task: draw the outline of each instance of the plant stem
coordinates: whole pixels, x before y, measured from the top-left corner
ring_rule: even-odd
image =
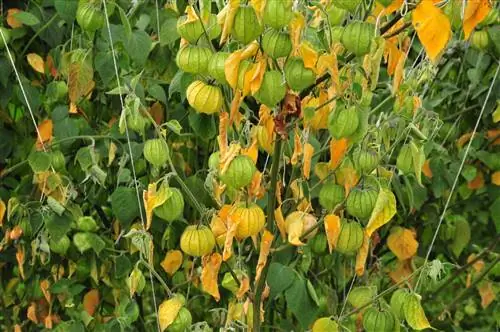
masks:
[[[23,58],[24,54],[25,54],[29,47],[36,38],[52,24],[54,20],[58,17],[58,13],[56,12],[46,23],[46,24],[39,29],[27,43],[20,55],[19,58]]]
[[[150,272],[154,275],[163,287],[165,290],[168,296],[170,297],[172,296],[172,292],[161,277],[154,269],[154,268],[147,263],[147,262],[141,259],[138,261],[148,268]]]
[[[274,147],[273,156],[273,161],[271,169],[271,177],[270,188],[268,196],[268,202],[267,207],[268,211],[266,225],[271,228],[273,234],[276,227],[274,221],[274,213],[276,201],[276,187],[278,179],[278,175],[282,145],[282,139],[277,135]],[[261,328],[261,323],[260,310],[262,295],[270,264],[269,264],[271,256],[269,256],[264,267],[260,278],[255,289],[253,304],[253,327],[254,331],[259,332]]]

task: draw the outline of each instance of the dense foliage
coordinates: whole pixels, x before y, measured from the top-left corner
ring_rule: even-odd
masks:
[[[499,80],[500,32],[498,7],[488,0],[378,0],[205,0],[145,1],[111,0],[35,0],[2,3],[0,11],[0,329],[8,331],[54,330],[63,331],[195,331],[236,330],[389,331],[435,329],[450,331],[498,329],[500,324],[498,244],[500,237],[500,94]]]

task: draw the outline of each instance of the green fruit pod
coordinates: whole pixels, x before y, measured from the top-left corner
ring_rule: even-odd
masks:
[[[99,6],[89,2],[80,2],[77,8],[76,16],[76,20],[78,24],[84,31],[93,32],[100,29],[104,26],[104,15]]]
[[[379,162],[379,158],[378,154],[375,150],[369,149],[365,149],[357,148],[353,153],[353,160],[355,167],[360,174],[364,175],[369,174],[377,167]]]
[[[210,85],[198,80],[191,83],[188,87],[186,91],[187,98],[188,102],[193,109],[200,113],[210,114],[217,113],[222,108],[223,102],[223,97],[221,89],[219,87]]]
[[[92,217],[88,216],[84,216],[77,219],[77,227],[80,231],[91,232],[96,232],[99,228],[99,227],[96,222]]]
[[[62,237],[57,241],[53,240],[55,239],[50,239],[49,243],[49,247],[51,251],[60,255],[65,255],[70,246],[71,242],[68,236],[65,235]]]
[[[144,147],[143,153],[146,160],[155,167],[159,168],[165,165],[168,159],[169,151],[167,144],[163,139],[158,138],[156,139],[150,139],[145,142]]]
[[[265,105],[272,108],[277,104],[282,101],[286,94],[286,89],[281,72],[273,70],[265,72],[261,86],[254,96],[256,100]]]
[[[208,48],[199,46],[187,45],[180,49],[177,54],[176,59],[177,66],[183,71],[188,73],[197,74],[205,74],[208,69],[208,65],[209,61],[212,56],[212,51]]]
[[[239,189],[244,187],[251,183],[253,177],[256,171],[256,168],[251,158],[247,156],[241,155],[232,160],[227,168],[224,173],[220,174],[220,178],[223,183],[230,187],[234,189]]]
[[[395,325],[395,321],[394,317],[390,311],[380,310],[372,307],[366,310],[363,315],[363,327],[366,332],[393,332]]]
[[[203,225],[198,226],[194,225],[189,225],[191,226],[187,226],[181,236],[180,243],[180,247],[183,252],[189,255],[194,256],[204,256],[210,254],[213,250],[215,246],[215,238],[211,230],[207,226]]]
[[[487,31],[485,30],[475,30],[471,37],[471,45],[475,48],[480,50],[484,50],[488,48],[489,46],[489,36]]]
[[[354,188],[349,194],[347,198],[346,205],[346,210],[350,215],[360,219],[360,220],[365,221],[369,219],[374,208],[377,200],[378,195],[378,191],[370,187],[365,188]]]
[[[232,33],[232,37],[239,42],[245,45],[253,41],[262,34],[263,27],[253,7],[251,6],[240,6],[235,16],[233,26]]]
[[[331,317],[324,317],[317,319],[314,323],[312,327],[312,332],[337,332],[339,331],[339,327],[337,322]]]
[[[420,330],[430,328],[430,324],[427,319],[424,311],[421,305],[421,297],[417,294],[408,294],[405,299],[403,306],[404,315],[406,321],[411,328],[415,330]]]
[[[355,13],[362,0],[335,0],[331,3],[339,8],[344,9],[353,14]]]
[[[372,302],[373,298],[377,295],[376,287],[370,286],[359,286],[353,288],[349,293],[347,299],[348,303],[354,307],[357,308],[363,307],[367,305]]]
[[[177,24],[177,31],[181,37],[185,39],[192,44],[196,44],[199,40],[204,34],[203,26],[201,21],[199,19],[195,21],[188,22],[186,14],[178,19]],[[205,28],[208,35],[211,40],[217,38],[221,33],[221,27],[217,23],[217,16],[214,14],[210,14],[209,20],[207,23],[203,23]]]
[[[327,238],[325,234],[323,233],[317,233],[308,243],[311,248],[312,252],[317,255],[322,255],[326,253],[327,251]]]
[[[345,198],[345,190],[343,186],[336,184],[332,182],[326,182],[321,188],[319,194],[319,202],[322,207],[329,211],[334,210],[336,206],[343,202]]]
[[[397,320],[401,321],[404,319],[404,315],[403,306],[406,301],[406,297],[410,294],[408,290],[406,289],[397,289],[392,295],[390,300],[390,304],[391,310],[395,316]]]
[[[359,21],[355,21],[350,23],[346,26],[342,35],[342,43],[347,50],[351,52],[357,56],[362,56],[370,52],[371,43],[375,36],[374,25],[369,23]]]
[[[192,316],[189,310],[184,307],[182,307],[179,311],[176,318],[175,319],[172,323],[166,330],[168,332],[184,332],[189,329],[192,323]]]
[[[3,39],[0,34],[0,49],[4,49],[5,48],[5,44],[7,44],[9,43],[11,39],[11,35],[10,30],[3,27],[0,27],[0,29],[3,35],[4,39]],[[4,44],[4,40],[5,38],[5,42]]]
[[[288,25],[293,16],[292,6],[293,2],[292,0],[267,0],[264,10],[263,17],[263,22],[268,25],[275,29],[280,29]]]
[[[327,11],[328,21],[331,27],[341,25],[343,22],[347,13],[347,9],[341,8],[333,4],[331,4],[327,9]]]
[[[166,189],[168,198],[163,204],[157,207],[153,210],[154,214],[164,220],[171,222],[179,218],[183,214],[184,208],[184,201],[183,196],[180,190],[176,188],[170,187]]]
[[[290,88],[295,91],[299,92],[314,84],[316,79],[315,74],[312,69],[305,68],[302,58],[298,57],[290,57],[286,63],[284,68],[286,80]]]
[[[364,237],[363,230],[360,224],[353,221],[343,220],[335,249],[339,252],[343,254],[349,255],[354,254],[362,246]]]
[[[228,58],[230,54],[231,53],[225,52],[216,52],[211,58],[208,65],[208,74],[217,80],[218,83],[222,84],[226,84],[227,82],[225,75],[225,62]]]
[[[328,124],[328,129],[331,135],[336,139],[340,139],[351,135],[355,133],[359,126],[360,121],[358,111],[355,106],[350,106],[352,107],[346,108],[342,107],[338,108],[333,112],[329,115]]]
[[[277,31],[279,30],[270,29],[263,35],[262,42],[262,48],[267,55],[274,59],[285,57],[289,55],[292,49],[292,44],[290,36],[287,32]]]
[[[332,36],[332,42],[335,43],[341,43],[343,34],[345,29],[343,26],[336,26],[331,28]]]
[[[396,161],[396,165],[399,170],[404,174],[408,174],[413,172],[414,171],[413,164],[413,159],[412,152],[410,144],[406,144],[402,146],[400,150]]]

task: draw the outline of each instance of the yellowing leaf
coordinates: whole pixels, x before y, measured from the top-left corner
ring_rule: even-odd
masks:
[[[36,71],[43,74],[45,73],[45,66],[44,61],[42,57],[35,53],[31,53],[27,55],[27,60],[31,67]]]
[[[249,2],[250,4],[255,10],[259,17],[263,16],[262,15],[262,13],[265,7],[266,1],[264,0],[250,0]]]
[[[22,22],[19,21],[14,15],[17,13],[22,12],[20,9],[16,8],[12,8],[7,10],[7,16],[6,20],[8,25],[12,28],[14,29],[19,28],[23,26]]]
[[[399,88],[404,78],[403,76],[404,74],[404,67],[406,60],[406,55],[404,55],[399,57],[398,61],[395,68],[393,82],[392,90],[393,94],[397,94],[395,93],[399,91]]]
[[[235,90],[235,91],[232,102],[231,101],[230,112],[229,121],[229,125],[231,125],[235,122],[238,126],[241,121],[242,116],[240,112],[239,111],[240,106],[243,101],[243,97],[241,91],[239,90]]]
[[[408,324],[412,329],[417,330],[422,330],[427,328],[431,328],[431,326],[427,319],[424,311],[421,305],[421,297],[416,294],[411,294],[406,297],[406,300],[403,305],[403,309],[405,318]]]
[[[416,7],[412,14],[412,23],[422,44],[424,47],[428,56],[434,64],[443,51],[451,37],[451,25],[447,16],[442,11],[442,10],[435,6],[432,0],[422,0]]]
[[[159,306],[158,313],[158,318],[160,326],[160,331],[164,331],[173,323],[177,316],[184,303],[183,299],[179,296],[175,296],[170,299],[165,301]]]
[[[393,227],[390,234],[387,239],[387,244],[390,250],[396,255],[399,260],[404,260],[412,258],[416,253],[419,245],[415,238],[416,236],[415,232],[409,229],[404,228],[400,227]]]
[[[470,35],[477,25],[485,19],[488,15],[491,9],[491,5],[489,0],[470,0],[466,2],[466,5],[463,20],[464,39],[469,39]]]
[[[226,155],[228,147],[227,129],[229,125],[229,116],[227,112],[220,112],[219,117],[219,134],[217,138],[219,146],[220,156],[222,157]]]
[[[243,275],[243,276],[240,280],[240,286],[237,293],[235,294],[237,299],[242,299],[245,294],[250,290],[250,281],[248,276],[247,275]]]
[[[214,253],[209,256],[205,256],[202,258],[203,262],[203,266],[201,274],[201,281],[203,290],[213,296],[216,301],[220,301],[220,296],[217,282],[219,270],[222,262],[222,256],[218,253]]]
[[[493,285],[491,281],[484,281],[477,287],[481,298],[481,305],[484,310],[486,308],[495,300],[496,296],[495,290],[493,289]]]
[[[6,205],[4,201],[0,199],[0,227],[4,226],[3,225],[3,219],[5,215],[6,209]]]
[[[221,35],[220,40],[220,45],[224,44],[227,38],[232,30],[233,25],[235,16],[239,8],[240,4],[240,0],[230,0],[228,4],[224,8],[218,15],[218,21],[223,21],[223,26]]]
[[[359,179],[357,172],[353,167],[348,166],[346,167],[342,167],[341,169],[337,170],[336,175],[338,184],[343,185],[345,189],[346,196],[347,196],[352,188],[358,183]]]
[[[484,177],[484,173],[479,170],[477,170],[477,174],[475,178],[471,181],[467,183],[467,187],[472,190],[475,190],[483,188],[485,184]]]
[[[252,181],[249,187],[248,192],[250,198],[262,198],[265,194],[266,190],[264,186],[262,184],[262,178],[263,174],[259,171],[256,171],[252,179]]]
[[[492,114],[492,119],[494,123],[500,122],[500,101],[497,101],[497,106],[495,110]]]
[[[304,147],[304,156],[303,161],[304,159],[303,166],[303,174],[306,179],[309,179],[310,175],[312,158],[314,153],[314,148],[310,143],[306,143]]]
[[[348,139],[346,138],[342,138],[338,140],[332,138],[330,142],[330,169],[336,169],[344,157],[347,151],[348,147]]]
[[[43,121],[38,125],[38,131],[40,136],[37,137],[37,141],[36,144],[37,150],[42,150],[44,144],[50,144],[52,140],[53,136],[52,137],[53,129],[53,123],[51,119],[47,119]]]
[[[491,176],[491,182],[497,186],[500,186],[500,171],[495,171]],[[1,220],[2,216],[1,209],[1,201],[0,204],[0,227],[1,225]]]
[[[38,324],[38,319],[36,313],[37,308],[36,307],[36,302],[32,302],[28,308],[27,310],[27,314],[26,315],[28,319],[36,324]]]
[[[302,42],[300,46],[300,53],[304,63],[304,67],[310,69],[315,70],[317,62],[318,62],[318,54],[312,47],[308,42]]]
[[[328,176],[329,170],[329,164],[325,162],[317,162],[314,167],[314,171],[315,175],[319,178],[320,181],[322,181]]]
[[[238,50],[230,54],[228,58],[226,59],[224,68],[225,74],[226,79],[230,87],[234,89],[236,88],[238,80],[239,67],[240,63],[242,60],[242,55],[243,51],[242,50]]]
[[[146,212],[146,231],[150,228],[152,220],[153,210],[163,204],[168,198],[166,190],[164,186],[161,186],[157,192],[157,183],[153,183],[148,185],[148,190],[143,190],[143,199],[144,205]]]
[[[75,62],[71,63],[69,68],[68,83],[68,93],[70,101],[76,103],[83,97],[87,96],[91,93],[95,86],[95,82],[93,79],[93,70],[91,66],[87,62],[83,61],[81,62]]]
[[[257,264],[256,269],[255,281],[257,282],[260,278],[263,269],[267,261],[271,246],[274,238],[273,234],[266,229],[265,228],[261,241],[259,256]]]
[[[365,230],[364,234],[363,241],[362,245],[357,254],[356,258],[355,267],[355,271],[358,277],[360,277],[364,274],[365,270],[365,264],[368,256],[369,248],[369,243],[370,239]]]
[[[219,211],[219,216],[224,220],[227,226],[227,230],[224,245],[223,256],[223,260],[226,261],[232,256],[232,252],[233,240],[235,236],[237,228],[239,224],[240,220],[237,216],[233,214],[233,206],[226,205]]]
[[[224,155],[220,154],[219,165],[220,173],[223,174],[226,172],[232,160],[237,156],[238,156],[241,149],[241,147],[239,143],[231,143],[231,144]]]
[[[300,132],[299,132],[298,128],[295,129],[294,140],[294,150],[291,159],[291,163],[294,167],[298,162],[299,158],[302,154],[303,152],[303,146],[301,142]]]
[[[296,55],[299,50],[300,42],[301,38],[302,30],[305,26],[305,19],[303,15],[299,12],[294,12],[294,16],[291,20],[288,27],[292,43],[293,49],[293,55]]]
[[[293,218],[293,220],[289,223],[287,223],[288,242],[293,245],[296,246],[301,246],[305,244],[300,240],[304,230],[304,224],[302,218]]]
[[[277,226],[281,235],[282,239],[286,239],[286,225],[284,217],[282,212],[281,205],[279,205],[278,208],[276,208],[274,212],[275,220]]]
[[[179,269],[182,264],[183,260],[183,255],[181,251],[179,250],[169,250],[166,254],[164,259],[163,260],[160,264],[163,269],[167,274],[171,276]]]
[[[20,244],[17,248],[16,255],[16,259],[18,264],[19,274],[23,280],[25,279],[24,268],[25,257],[25,253],[24,246],[23,248]]]
[[[336,215],[330,214],[325,216],[324,221],[325,231],[329,248],[329,252],[332,253],[337,243],[338,237],[340,233],[341,224],[340,222],[340,218]]]
[[[428,178],[432,178],[433,176],[432,169],[431,171],[430,165],[430,161],[428,158],[424,163],[422,167],[422,173]]]
[[[253,139],[252,143],[248,148],[242,149],[241,154],[250,157],[254,163],[254,165],[257,161],[258,155],[258,144],[257,139]]]
[[[83,301],[83,305],[84,309],[87,313],[90,316],[94,316],[94,314],[99,304],[100,298],[98,289],[92,289],[84,295]]]
[[[394,194],[388,189],[382,188],[379,192],[373,211],[366,227],[366,232],[369,237],[379,228],[389,222],[396,213],[396,200]]]

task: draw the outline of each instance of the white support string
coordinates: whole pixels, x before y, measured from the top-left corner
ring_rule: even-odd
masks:
[[[435,232],[428,250],[426,254],[423,266],[427,264],[429,257],[431,253],[440,228],[452,198],[462,171],[464,166],[476,133],[482,118],[485,109],[494,85],[496,81],[500,68],[500,61],[497,65],[497,68],[494,77],[490,86],[481,110],[476,122],[471,136],[468,143],[463,157],[459,168],[456,175],[451,189],[446,201],[443,211],[441,215]],[[420,284],[421,278],[425,269],[422,269],[417,280],[415,287],[415,291],[417,291]]]
[[[104,14],[106,21],[106,25],[112,54],[114,69],[117,81],[117,84],[120,91],[119,97],[121,105],[121,111],[123,112],[125,108],[124,102],[122,94],[123,92],[121,84],[120,79],[114,46],[112,36],[106,3],[106,0],[102,0],[103,5],[104,9]],[[141,203],[141,197],[135,168],[133,155],[130,136],[126,117],[125,115],[124,122],[128,148],[131,160],[130,160],[135,187],[140,214],[141,222],[144,230],[145,228],[145,222],[142,210]],[[157,303],[155,294],[153,278],[152,273],[149,268],[149,274],[153,296],[153,300],[156,316],[157,327],[158,331],[161,331],[159,320]]]

